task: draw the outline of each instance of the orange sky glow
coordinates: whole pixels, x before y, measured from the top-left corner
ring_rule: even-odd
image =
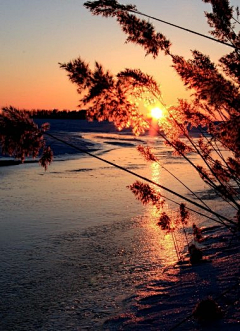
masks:
[[[0,107],[12,105],[17,108],[34,109],[77,109],[79,98],[74,85],[69,81],[65,71],[60,69],[58,63],[67,62],[80,56],[92,66],[96,60],[114,74],[126,68],[139,69],[153,76],[160,83],[164,103],[168,105],[174,104],[178,98],[185,98],[189,96],[176,73],[171,66],[170,60],[162,54],[155,60],[150,56],[146,56],[140,46],[125,43],[125,36],[113,18],[108,19],[92,16],[83,6],[84,1],[74,0],[63,1],[53,0],[23,0],[1,0],[0,7],[0,42],[1,46],[0,61]],[[122,3],[131,3],[136,5],[140,11],[176,24],[207,34],[210,29],[206,23],[203,11],[209,10],[210,6],[199,1],[186,0],[182,1],[176,0],[149,0],[130,0]],[[228,51],[225,46],[213,42],[170,27],[158,22],[153,22],[157,30],[167,36],[173,44],[172,52],[189,58],[191,56],[190,49],[198,49],[215,60]],[[232,1],[233,6],[239,1]]]

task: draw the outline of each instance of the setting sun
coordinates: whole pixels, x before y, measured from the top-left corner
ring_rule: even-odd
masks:
[[[156,107],[152,109],[151,110],[151,117],[155,119],[161,119],[163,117],[163,113],[162,109],[158,108],[160,107]]]

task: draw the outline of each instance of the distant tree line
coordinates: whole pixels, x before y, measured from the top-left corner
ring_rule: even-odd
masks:
[[[86,118],[86,111],[84,110],[62,110],[54,109],[50,110],[42,109],[35,109],[29,110],[23,109],[22,111],[26,113],[32,118],[42,118],[47,119],[45,118],[52,119],[76,119],[85,120]]]

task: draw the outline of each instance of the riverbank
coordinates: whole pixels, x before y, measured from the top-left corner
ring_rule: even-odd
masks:
[[[203,253],[203,261],[196,265],[190,265],[188,255],[184,262],[177,263],[164,268],[161,277],[139,287],[137,292],[134,298],[129,298],[125,300],[127,313],[106,321],[103,330],[122,330],[135,331],[146,330],[150,331],[159,330],[190,330],[188,331],[206,330],[237,331],[240,327],[240,309],[239,305],[240,289],[240,272],[239,268],[240,264],[240,236],[234,236],[225,229],[217,226],[216,227],[206,228],[203,232],[205,238],[201,246]],[[207,316],[202,314],[202,320],[198,315],[199,321],[193,313],[196,309],[198,303],[211,297],[219,307],[219,314],[214,317],[214,313],[208,306],[207,313],[211,315],[209,320],[203,318]]]
[[[22,162],[19,160],[11,160],[13,159],[5,160],[1,160],[0,158],[0,167],[9,166],[17,165],[22,164]],[[24,163],[37,163],[40,161],[36,160],[26,160]]]

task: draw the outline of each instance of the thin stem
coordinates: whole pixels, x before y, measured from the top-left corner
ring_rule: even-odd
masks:
[[[208,185],[213,188],[218,195],[220,197],[226,202],[233,208],[237,210],[238,210],[240,206],[238,204],[233,198],[231,195],[231,200],[229,197],[225,197],[222,192],[219,191],[219,189],[213,181],[207,176],[198,168],[195,165],[187,156],[178,149],[176,145],[169,140],[165,135],[160,132],[160,130],[156,130],[168,144],[170,144],[175,150],[179,152],[181,156],[193,166],[197,172],[201,174],[207,181]],[[192,145],[194,148],[196,152],[203,160],[211,172],[221,185],[224,187],[223,183],[222,183],[213,171],[213,170],[202,155],[201,153],[190,138],[189,135],[183,127],[175,118],[167,108],[165,107],[167,109],[168,113],[175,123],[179,128]],[[153,96],[158,100],[164,104],[155,93],[153,91]],[[233,206],[230,202],[230,201],[236,205],[237,206]]]
[[[139,10],[127,10],[127,11],[152,19],[163,23],[174,27],[185,31],[199,36],[202,37],[209,39],[214,41],[225,45],[236,49],[237,51],[239,48],[237,46],[230,44],[214,38],[200,33],[177,25],[163,20],[157,18],[143,13],[138,11]]]
[[[185,184],[177,177],[174,174],[161,164],[160,163],[159,161],[156,161],[160,166],[161,167],[166,171],[174,178],[182,185],[193,195],[200,201],[210,210],[210,207],[194,192]]]
[[[206,165],[212,174],[219,183],[220,185],[225,186],[214,171],[207,161],[207,159],[203,156],[201,152],[196,145],[193,140],[194,139],[191,139],[188,133],[184,127],[179,123],[171,113],[168,109],[168,112],[170,116],[173,120],[174,122],[188,140],[195,150],[198,155],[199,155]],[[229,200],[237,206],[237,208],[233,206],[231,207],[233,207],[237,210],[239,207],[238,203],[236,202],[232,196],[229,196],[232,198],[227,197],[223,197],[225,196],[220,192],[219,192],[221,197],[227,202]],[[218,191],[218,188],[213,181],[211,181],[214,186],[215,190]]]
[[[183,222],[181,222],[182,224],[183,231],[184,233],[188,248],[189,248],[189,242],[187,236],[186,230]]]
[[[171,231],[172,238],[174,245],[175,251],[179,262],[181,260],[179,251],[178,250],[176,243],[175,238],[173,234],[173,231]]]
[[[45,135],[52,137],[52,138],[61,142],[73,148],[90,156],[108,164],[135,176],[156,186],[192,204],[201,209],[210,213],[215,216],[219,217],[224,220],[228,223],[233,225],[234,226],[236,225],[235,222],[216,212],[207,208],[192,200],[172,190],[149,179],[121,166],[114,163],[110,161],[104,159],[85,150],[65,141],[64,140],[54,136],[50,133],[44,132]],[[210,218],[208,216],[198,212],[199,211],[195,211],[197,213],[208,218]],[[230,228],[230,225],[228,225],[224,222],[221,223],[225,225]],[[193,211],[195,210],[188,208],[188,209]],[[217,222],[214,218],[213,220]]]
[[[207,184],[214,189],[217,194],[218,192],[217,188],[216,190],[216,185],[212,182],[210,178],[208,178],[202,170],[197,168],[193,162],[183,153],[178,149],[176,145],[169,140],[165,135],[158,130],[158,134],[171,146],[177,151],[178,151],[181,156],[188,162],[189,162],[192,167],[205,178]],[[225,200],[227,202],[234,208],[237,209],[236,207],[231,205],[230,202]],[[222,197],[222,195],[219,196]]]

